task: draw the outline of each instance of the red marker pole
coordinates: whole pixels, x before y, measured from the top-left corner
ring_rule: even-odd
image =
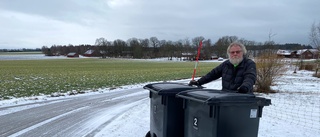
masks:
[[[201,40],[198,48],[198,51],[196,59],[196,61],[193,73],[192,78],[193,81],[196,74],[196,71],[197,67],[200,54],[200,53],[202,46],[202,42]]]

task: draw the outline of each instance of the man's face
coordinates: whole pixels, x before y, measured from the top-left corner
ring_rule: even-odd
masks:
[[[239,45],[235,45],[231,47],[230,46],[229,55],[229,59],[232,64],[237,65],[243,60],[243,52]]]

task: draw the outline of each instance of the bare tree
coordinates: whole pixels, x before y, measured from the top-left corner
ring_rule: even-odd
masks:
[[[111,46],[111,42],[108,42],[107,39],[106,39],[102,37],[97,39],[96,38],[95,45],[95,46],[99,47],[97,48],[101,54],[102,58],[106,58],[109,54],[110,55]]]
[[[182,58],[182,54],[184,51],[183,46],[183,42],[184,41],[180,40],[176,42],[174,42],[174,44],[176,49],[176,53],[175,51],[174,56],[179,58],[182,59],[181,56]]]
[[[187,60],[191,60],[193,58],[194,50],[191,45],[191,43],[189,39],[190,38],[186,38],[181,40],[180,40],[182,45],[181,54],[182,57],[183,55],[183,58]]]
[[[272,33],[272,29],[270,29],[268,37],[269,39],[268,40],[269,42],[273,42],[272,37],[273,37],[278,34],[274,33]]]
[[[132,56],[134,58],[142,58],[143,54],[143,48],[138,39],[136,38],[132,38],[127,41],[127,42],[130,48],[131,48]]]
[[[151,37],[150,39],[150,43],[153,47],[153,51],[154,57],[157,57],[159,52],[159,49],[158,49],[160,45],[160,42],[157,37]]]
[[[183,46],[184,50],[185,48],[184,52],[189,53],[193,51],[191,47],[191,43],[189,39],[188,38],[184,38],[186,39],[182,40]]]
[[[320,50],[320,23],[317,25],[316,26],[314,22],[311,27],[311,31],[309,35],[310,41],[311,41],[311,45],[315,48],[318,48],[316,49]]]
[[[200,42],[203,42],[204,38],[203,36],[199,36],[192,39],[193,48],[193,52],[191,53],[195,53],[193,54],[197,55],[197,52],[200,45]],[[196,57],[195,55],[194,59]]]
[[[45,54],[47,56],[52,56],[50,49],[46,46],[42,46],[41,50],[43,54]]]
[[[142,47],[147,48],[149,47],[149,40],[147,39],[139,39],[139,41],[142,46]]]
[[[168,51],[166,50],[168,50],[166,40],[160,40],[159,43],[159,52],[158,56],[160,57],[164,57],[167,56],[168,52],[167,54]]]
[[[173,57],[175,52],[175,44],[171,41],[161,40],[160,43],[161,43],[160,52],[163,57],[168,57],[168,60],[172,60]]]
[[[213,48],[214,48],[215,52],[218,55],[216,56],[224,57],[226,58],[227,56],[226,52],[227,48],[229,45],[230,44],[233,42],[237,41],[238,39],[238,37],[236,36],[225,36],[219,39],[218,40],[215,44]]]
[[[204,39],[204,37],[203,36],[199,36],[194,38],[193,37],[192,42],[195,47],[198,47],[201,40],[202,42]]]
[[[201,52],[203,55],[205,59],[211,59],[211,57],[213,54],[213,49],[211,43],[211,39],[206,39],[208,40],[204,40],[203,43],[203,52]]]
[[[246,40],[242,38],[239,40],[238,41],[244,45],[245,47],[246,45],[247,51],[247,57],[252,58],[256,57],[257,53],[259,50],[259,43],[258,43],[254,41],[252,41]],[[260,45],[262,45],[261,43]]]
[[[98,46],[102,46],[106,45],[107,39],[106,39],[102,37],[97,39],[96,38],[95,45]]]
[[[258,45],[258,43],[254,41],[247,40],[243,38],[242,38],[238,40],[239,42],[246,46],[251,46]]]
[[[125,41],[118,39],[116,41],[115,39],[113,43],[114,47],[114,51],[115,55],[113,56],[118,57],[122,57],[123,55],[123,51],[126,51],[127,50],[126,46],[127,48],[127,43]]]
[[[139,41],[143,49],[143,54],[142,58],[149,58],[151,56],[152,52],[150,51],[149,50],[149,39],[145,38],[147,39],[139,39]]]

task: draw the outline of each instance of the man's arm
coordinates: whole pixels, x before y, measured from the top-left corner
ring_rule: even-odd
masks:
[[[221,63],[220,65],[213,69],[208,73],[204,76],[202,77],[198,80],[198,84],[201,85],[208,83],[221,77],[222,75],[222,71],[225,65],[224,66],[225,62]]]
[[[249,60],[245,71],[244,72],[244,80],[242,84],[239,88],[240,90],[242,87],[242,90],[245,90],[246,87],[248,91],[246,92],[252,92],[253,88],[254,83],[255,85],[256,79],[256,65],[254,61],[250,60]]]

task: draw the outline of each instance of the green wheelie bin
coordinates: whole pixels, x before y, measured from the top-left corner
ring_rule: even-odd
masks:
[[[195,89],[199,89],[199,87],[188,86],[187,84],[168,82],[161,83],[155,83],[144,86],[144,89],[149,89],[150,107],[150,131],[146,135],[146,137],[184,137],[184,119],[183,98],[176,98],[176,94],[182,91]]]
[[[263,107],[271,104],[271,100],[261,97],[257,97],[253,94],[246,94],[227,92],[219,90],[207,89],[195,89],[178,93],[176,96],[183,99],[185,120],[184,132],[184,137],[258,137],[259,120],[262,115],[262,111]]]

